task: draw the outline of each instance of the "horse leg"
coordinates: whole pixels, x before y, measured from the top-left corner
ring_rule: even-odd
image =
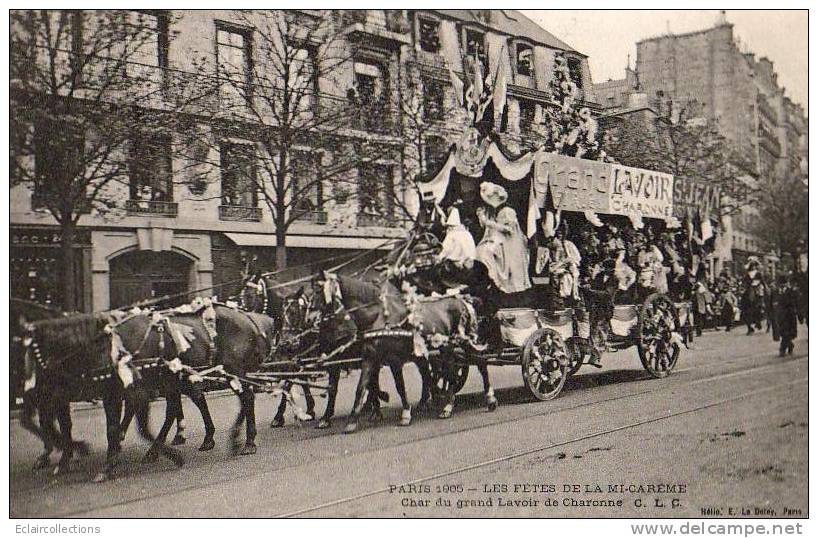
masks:
[[[286,410],[287,404],[287,399],[285,394],[283,392],[276,414],[271,422],[270,427],[273,428],[278,428],[283,427],[285,423],[284,414]],[[291,390],[292,384],[290,381],[285,381],[283,385],[282,390],[287,394]]]
[[[181,445],[186,443],[186,434],[185,436],[186,424],[182,403],[180,398],[178,407],[177,411],[176,424],[176,433],[171,443],[172,446],[176,446]]]
[[[344,433],[354,433],[358,428],[358,417],[366,401],[367,392],[371,382],[371,376],[374,369],[371,361],[365,359],[362,360],[360,376],[356,391],[353,407],[347,421]]]
[[[399,425],[402,426],[410,426],[412,418],[411,413],[411,406],[407,397],[404,377],[403,375],[402,364],[390,364],[390,368],[392,372],[396,388],[402,403],[402,410]]]
[[[119,390],[110,387],[103,398],[103,406],[106,418],[107,449],[105,467],[93,478],[93,482],[101,482],[106,480],[110,477],[118,463],[118,457],[121,450],[120,418],[122,414],[122,395]]]
[[[205,428],[205,437],[198,451],[207,451],[212,450],[215,446],[214,436],[215,428],[204,394],[200,387],[196,383],[187,384],[187,394],[199,410],[203,420]]]
[[[338,390],[338,386],[340,378],[340,368],[331,368],[329,371],[327,402],[326,408],[323,416],[316,427],[319,429],[325,429],[331,426],[331,420],[334,415],[335,409],[335,403]]]
[[[86,443],[73,441],[72,434],[72,422],[70,410],[70,405],[66,400],[57,407],[56,412],[62,438],[63,451],[58,465],[55,469],[54,474],[61,474],[67,472],[75,450],[82,455],[88,454],[89,450]]]
[[[437,417],[441,419],[447,419],[452,416],[455,399],[454,384],[450,381],[453,376],[452,369],[456,367],[448,361],[442,361],[441,364],[443,379],[445,403]]]
[[[164,422],[151,447],[144,456],[142,460],[143,463],[150,463],[155,462],[158,458],[158,445],[165,443],[168,434],[173,424],[177,419],[181,405],[181,396],[176,381],[173,374],[163,374],[161,382],[166,401],[165,416]]]
[[[380,390],[379,379],[380,367],[377,370],[372,372],[369,383],[366,401],[364,408],[368,408],[370,414],[368,419],[372,422],[377,422],[383,420],[383,415],[381,407],[381,399],[388,402],[389,400],[388,393]]]
[[[245,411],[245,407],[242,394],[243,388],[241,392],[235,389],[233,389],[240,402],[240,407],[239,412],[234,423],[231,427],[230,434],[230,451],[233,456],[238,455],[240,448],[239,440],[240,428],[244,421],[246,415]]]
[[[125,402],[124,409],[124,415],[121,422],[120,429],[121,441],[124,441],[128,430],[132,420],[134,416],[134,410],[131,405],[127,402]]]
[[[257,450],[255,443],[256,431],[255,411],[254,407],[255,403],[255,395],[252,386],[245,385],[242,394],[242,404],[245,408],[246,432],[245,444],[239,455],[248,455],[255,454]]]
[[[420,408],[425,408],[430,405],[432,400],[431,391],[432,382],[430,369],[428,360],[424,358],[425,359],[420,359],[416,362],[421,378],[422,383],[420,400],[417,407]]]
[[[487,365],[483,363],[478,364],[478,369],[481,375],[483,381],[484,389],[486,396],[487,408],[490,413],[496,410],[498,406],[498,402],[495,396],[493,388],[490,383]]]
[[[306,414],[310,416],[310,420],[314,420],[317,416],[315,409],[315,400],[312,395],[310,387],[302,384],[302,389],[304,394],[306,405]]]
[[[137,425],[140,436],[147,441],[163,456],[167,458],[178,466],[184,465],[184,458],[178,450],[168,446],[162,441],[152,435],[149,428],[149,400],[147,392],[143,389],[132,386],[125,390],[125,395],[126,401],[130,400],[135,410],[135,416],[137,420]]]
[[[37,437],[44,444],[44,452],[38,456],[33,467],[34,470],[46,468],[50,462],[50,455],[54,447],[52,440],[46,435],[42,428],[37,425],[34,420],[35,413],[38,413],[37,394],[33,389],[24,393],[23,398],[23,404],[21,418],[20,422],[22,427]]]

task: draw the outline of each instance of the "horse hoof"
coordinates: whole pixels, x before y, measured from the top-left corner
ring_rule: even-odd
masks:
[[[181,467],[184,465],[185,461],[180,451],[174,449],[168,448],[168,457],[177,467]]]
[[[342,433],[349,434],[356,432],[358,428],[358,424],[356,423],[348,423],[345,427]]]
[[[198,450],[203,452],[212,450],[215,446],[215,441],[211,438],[207,439],[205,439],[201,446],[200,446]]]
[[[101,483],[106,481],[110,478],[109,477],[108,473],[103,472],[99,472],[91,479],[92,483]]]
[[[275,417],[272,422],[271,420],[270,427],[273,428],[280,428],[284,426],[285,425],[285,421],[283,417]]]
[[[247,443],[240,452],[239,454],[242,455],[251,455],[256,454],[257,450],[256,444],[252,443]]]
[[[180,434],[176,434],[176,435],[171,442],[172,447],[173,446],[177,446],[182,445],[186,443],[186,438]]]
[[[66,463],[61,463],[56,466],[52,471],[52,475],[55,476],[63,475],[69,472],[69,465]]]
[[[447,405],[441,411],[438,415],[439,420],[440,419],[448,419],[452,417],[453,410],[451,406]]]
[[[403,427],[407,427],[411,425],[412,420],[411,417],[409,418],[401,418],[399,422],[399,426]]]
[[[143,464],[147,464],[154,463],[158,460],[159,456],[158,452],[154,450],[149,450],[143,457],[141,461]]]
[[[316,429],[328,429],[331,425],[331,421],[328,419],[324,419],[322,418],[318,423],[316,426]]]
[[[382,421],[384,418],[383,414],[379,411],[377,412],[373,412],[369,417],[369,421],[375,423]]]
[[[495,412],[498,407],[498,403],[496,399],[495,399],[488,401],[488,405],[487,408],[489,412]]]

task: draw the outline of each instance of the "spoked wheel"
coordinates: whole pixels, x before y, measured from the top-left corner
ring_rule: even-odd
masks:
[[[532,395],[539,400],[543,401],[550,400],[559,395],[567,379],[570,360],[561,336],[554,330],[547,328],[543,328],[538,330],[529,337],[524,346],[522,353],[522,372],[524,383]]]
[[[680,344],[679,323],[675,304],[664,294],[652,294],[645,301],[641,309],[639,319],[639,331],[638,350],[640,359],[644,368],[652,377],[663,378],[669,375],[677,363],[680,352]]]
[[[451,365],[448,373],[441,362],[437,361],[430,361],[430,367],[433,385],[439,392],[445,393],[449,387],[455,395],[464,387],[468,377],[469,369],[469,365],[457,364]]]

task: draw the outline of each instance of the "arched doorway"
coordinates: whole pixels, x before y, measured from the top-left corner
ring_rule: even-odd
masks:
[[[183,293],[190,289],[190,278],[193,261],[179,254],[168,251],[157,252],[153,251],[131,251],[118,256],[110,261],[110,302],[111,308],[126,306],[137,302],[158,297]],[[186,302],[188,297],[180,296],[161,306],[172,306]]]

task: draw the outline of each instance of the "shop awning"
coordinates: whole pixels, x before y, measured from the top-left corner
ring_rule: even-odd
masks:
[[[375,238],[332,236],[317,236],[293,235],[287,237],[287,247],[306,248],[349,249],[365,250],[372,249],[391,250],[394,245],[394,241],[384,245],[388,238]],[[224,233],[227,237],[239,246],[270,247],[276,247],[276,237],[272,234],[240,233]]]

